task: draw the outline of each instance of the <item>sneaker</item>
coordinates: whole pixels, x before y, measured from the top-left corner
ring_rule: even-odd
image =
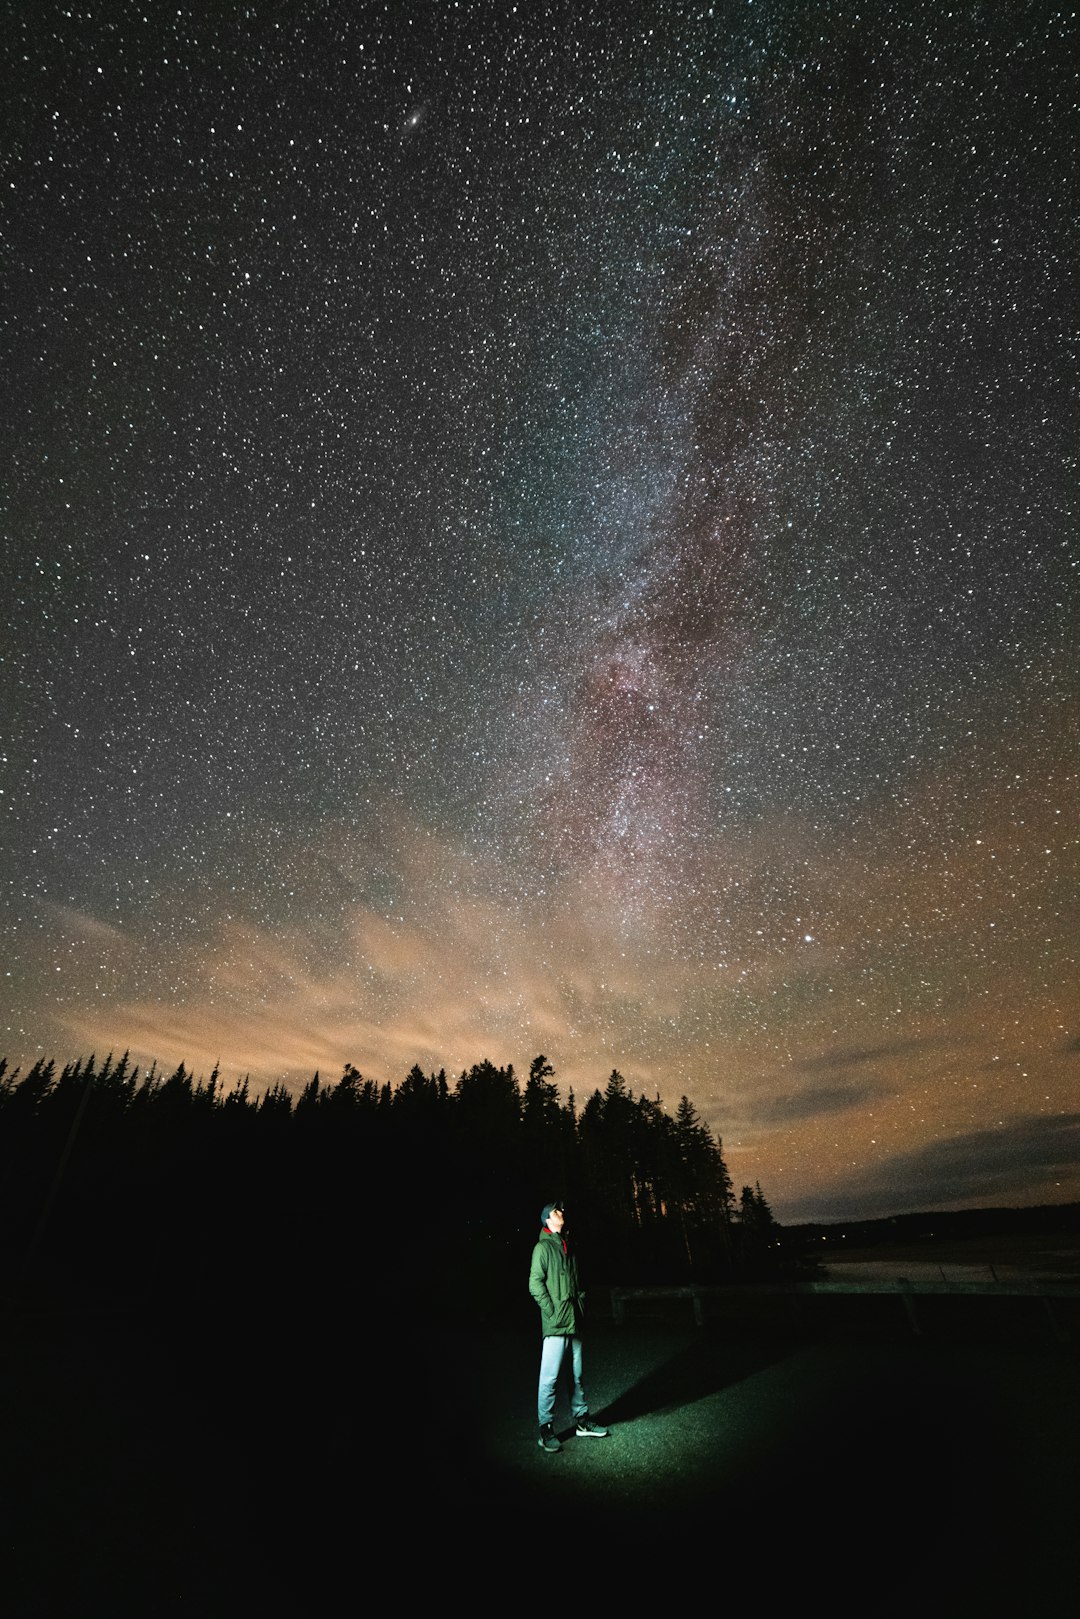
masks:
[[[608,1429],[591,1421],[586,1412],[576,1419],[576,1436],[581,1437],[608,1437]]]
[[[549,1453],[555,1453],[561,1451],[561,1444],[554,1431],[553,1425],[549,1423],[542,1426],[539,1432],[538,1447]]]

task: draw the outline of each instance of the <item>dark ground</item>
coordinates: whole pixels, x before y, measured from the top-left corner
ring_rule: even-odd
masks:
[[[369,1324],[341,1311],[218,1300],[213,1308],[131,1311],[16,1282],[4,1291],[2,1329],[2,1611],[9,1616],[324,1614],[351,1602],[439,1600],[454,1594],[551,1606],[556,1569],[565,1571],[561,1605],[662,1594],[668,1602],[743,1599],[767,1613],[791,1599],[858,1615],[1036,1613],[1071,1596],[1080,1450],[1076,1320],[1071,1343],[1054,1334],[1036,1301],[930,1300],[924,1337],[911,1338],[897,1300],[814,1300],[799,1324],[774,1297],[695,1330],[686,1304],[618,1329],[605,1319],[591,1324],[585,1369],[595,1411],[614,1425],[608,1440],[568,1440],[558,1457],[537,1450],[533,1401],[539,1348],[531,1315],[465,1327],[435,1326],[372,1301]]]

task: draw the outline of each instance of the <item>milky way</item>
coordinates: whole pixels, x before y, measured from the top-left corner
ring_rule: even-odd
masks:
[[[4,164],[7,607],[4,641],[4,1049],[12,1061],[128,1048],[137,1059],[294,1084],[352,1062],[379,1080],[488,1057],[523,1068],[542,1050],[580,1097],[618,1069],[672,1107],[686,1091],[722,1137],[737,1182],[760,1179],[781,1218],[1080,1197],[1077,742],[1075,22],[1049,5],[948,12],[932,4],[374,5],[337,0],[235,9],[118,4],[22,8],[1,46],[13,130]]]

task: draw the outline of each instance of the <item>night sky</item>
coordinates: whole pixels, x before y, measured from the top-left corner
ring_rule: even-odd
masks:
[[[736,1185],[759,1180],[782,1221],[1080,1198],[1077,428],[1077,33],[1074,13],[1051,5],[751,0],[606,4],[284,0],[229,5],[26,2],[5,7],[3,169],[3,973],[0,1048],[13,1061],[115,1052],[253,1084],[337,1077],[347,1060],[375,1079],[546,1055],[579,1102],[612,1071],[673,1109],[684,1091],[719,1132]]]

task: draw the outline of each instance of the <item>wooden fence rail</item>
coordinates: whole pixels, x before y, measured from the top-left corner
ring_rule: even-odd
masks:
[[[955,1281],[900,1277],[890,1281],[851,1281],[815,1280],[713,1285],[615,1287],[611,1289],[612,1315],[617,1326],[626,1323],[628,1305],[645,1300],[689,1300],[697,1326],[704,1326],[707,1305],[714,1300],[780,1295],[789,1297],[796,1315],[801,1297],[831,1295],[853,1296],[862,1295],[899,1297],[914,1335],[923,1334],[915,1299],[925,1296],[979,1296],[999,1298],[1028,1297],[1039,1300],[1055,1332],[1062,1330],[1052,1302],[1057,1299],[1080,1300],[1080,1281],[1041,1281],[1035,1278],[1019,1281]]]

